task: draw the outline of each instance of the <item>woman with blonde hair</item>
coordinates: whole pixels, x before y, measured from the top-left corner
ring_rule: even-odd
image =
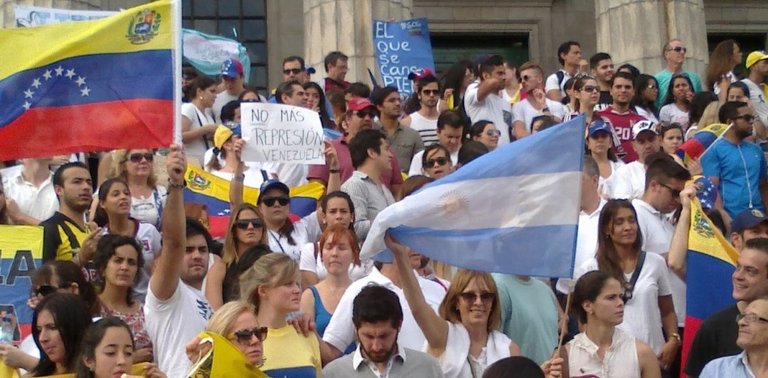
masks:
[[[305,336],[296,331],[294,327],[287,322],[288,315],[300,309],[301,288],[298,264],[284,253],[271,253],[260,258],[244,273],[240,276],[240,286],[241,300],[252,303],[256,310],[256,319],[259,325],[268,327],[269,338],[264,341],[265,361],[262,369],[268,376],[282,376],[286,375],[308,377],[321,375],[321,362],[319,344],[316,334]]]
[[[255,314],[255,307],[247,302],[239,301],[234,301],[225,304],[215,311],[213,315],[206,325],[206,331],[218,334],[224,336],[241,351],[250,364],[256,367],[262,367],[264,360],[264,350],[263,343],[267,337],[268,333],[267,327],[262,327],[257,320]]]
[[[427,342],[426,352],[437,358],[445,377],[480,377],[488,366],[503,358],[520,354],[520,348],[505,335],[497,330],[501,322],[501,309],[496,286],[491,274],[460,269],[454,277],[437,313],[427,304],[409,260],[409,248],[396,241],[388,234],[385,238],[387,247],[393,252],[399,270],[403,291],[417,323],[423,332]]]
[[[269,253],[264,225],[257,208],[251,204],[243,203],[235,208],[230,218],[220,260],[216,260],[208,272],[205,289],[205,294],[212,308],[216,310],[224,304],[239,297],[239,293],[236,289],[238,279],[238,263],[248,250],[249,253],[251,247],[262,246],[263,253]],[[253,253],[259,253],[255,249]]]

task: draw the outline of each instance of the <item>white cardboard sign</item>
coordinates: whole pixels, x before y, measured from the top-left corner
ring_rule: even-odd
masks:
[[[247,142],[241,156],[244,161],[251,161],[281,163],[318,164],[325,164],[325,158],[323,152],[323,129],[318,113],[306,108],[280,104],[264,103],[241,103],[241,117],[242,137]]]

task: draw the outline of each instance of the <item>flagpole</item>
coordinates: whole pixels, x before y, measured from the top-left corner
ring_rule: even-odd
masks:
[[[182,145],[181,115],[180,110],[182,102],[182,83],[181,79],[182,53],[181,7],[181,0],[171,0],[172,29],[173,47],[173,78],[174,108],[173,112],[174,116],[173,131],[173,143]]]
[[[733,124],[734,123],[729,123],[729,124],[725,130],[718,136],[717,136],[716,140],[711,143],[702,153],[699,157],[699,160],[720,140],[724,138],[725,134],[732,128]]]
[[[569,284],[569,291],[567,295],[565,309],[562,311],[564,312],[559,325],[560,330],[560,334],[555,354],[556,357],[560,356],[561,349],[564,338],[567,332],[568,315],[571,303],[573,290],[572,284]]]

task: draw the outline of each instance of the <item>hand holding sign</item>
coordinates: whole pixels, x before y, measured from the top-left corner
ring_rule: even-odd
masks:
[[[323,145],[323,133],[322,126],[318,113],[305,108],[280,104],[258,103],[242,103],[241,108],[241,114],[242,138],[246,141],[242,153],[242,158],[247,161],[282,163],[324,164]]]

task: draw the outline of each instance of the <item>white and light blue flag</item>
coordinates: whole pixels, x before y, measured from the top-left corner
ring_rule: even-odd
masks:
[[[428,257],[452,265],[472,270],[549,277],[571,277],[572,273],[578,221],[585,133],[585,118],[582,116],[506,145],[480,157],[453,173],[428,185],[403,200],[388,207],[377,215],[367,236],[361,252],[361,259],[373,258],[383,261],[391,261],[391,254],[384,245],[384,235],[388,231],[403,244]]]

